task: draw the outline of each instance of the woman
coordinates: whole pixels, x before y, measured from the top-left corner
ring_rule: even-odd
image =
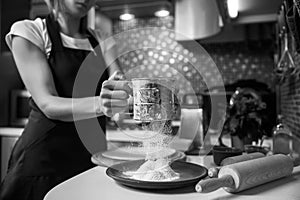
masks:
[[[80,140],[76,131],[73,115],[80,116],[80,120],[88,120],[96,116],[111,116],[126,109],[129,89],[124,83],[118,83],[116,74],[105,82],[109,75],[105,73],[99,83],[103,82],[100,95],[96,96],[77,98],[72,98],[73,87],[77,73],[82,62],[87,56],[98,44],[97,40],[82,25],[88,11],[94,4],[96,0],[46,0],[51,12],[46,19],[26,20],[15,23],[6,38],[7,43],[11,50],[18,70],[23,81],[32,96],[30,101],[31,111],[28,122],[22,135],[15,146],[10,160],[8,173],[1,185],[0,194],[0,200],[41,200],[50,189],[59,183],[92,167],[90,160],[90,155]],[[97,54],[101,61],[98,67],[106,68],[106,64],[101,54],[103,52],[109,52],[112,45],[101,46],[103,51]],[[99,120],[103,124],[104,118]]]

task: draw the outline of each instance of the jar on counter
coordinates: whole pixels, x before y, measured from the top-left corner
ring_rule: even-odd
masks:
[[[287,125],[283,122],[283,117],[282,115],[278,115],[278,123],[274,129],[273,132],[273,153],[276,154],[280,153],[283,154],[290,154],[292,151],[293,153],[293,136],[291,131]]]

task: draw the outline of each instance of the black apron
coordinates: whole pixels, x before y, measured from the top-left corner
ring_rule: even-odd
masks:
[[[40,110],[32,99],[30,99],[31,110],[28,123],[25,128],[24,131],[14,147],[9,163],[8,172],[0,187],[0,200],[42,200],[49,190],[59,183],[94,166],[91,162],[91,155],[86,149],[82,143],[77,133],[74,122],[64,122],[47,118]],[[90,51],[74,49],[63,47],[59,31],[59,27],[53,16],[49,15],[46,19],[46,23],[49,36],[52,43],[52,47],[48,61],[52,72],[57,91],[60,97],[72,98],[73,85],[78,71],[82,63]],[[98,67],[104,67],[106,66],[101,52],[97,54],[101,61]],[[89,40],[94,49],[99,43],[90,35]],[[105,117],[101,117],[97,119],[105,132]],[[108,78],[108,73],[106,69],[99,82],[100,87],[102,82]],[[97,93],[99,93],[99,86]]]

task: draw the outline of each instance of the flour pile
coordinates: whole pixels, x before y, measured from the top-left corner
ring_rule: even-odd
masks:
[[[168,157],[168,145],[173,137],[171,125],[171,119],[166,121],[155,121],[143,125],[144,130],[148,130],[146,132],[150,137],[143,142],[143,147],[146,154],[145,162],[135,171],[128,171],[123,173],[128,176],[134,179],[138,180],[149,181],[170,181],[175,180],[179,178],[179,174],[174,171],[170,166],[170,160]]]

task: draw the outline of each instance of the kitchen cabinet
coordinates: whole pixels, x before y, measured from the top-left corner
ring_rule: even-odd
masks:
[[[10,155],[14,145],[17,140],[21,134],[23,130],[23,128],[3,128],[5,127],[1,128],[0,129],[1,155],[1,182],[6,174],[7,168],[7,167]]]

